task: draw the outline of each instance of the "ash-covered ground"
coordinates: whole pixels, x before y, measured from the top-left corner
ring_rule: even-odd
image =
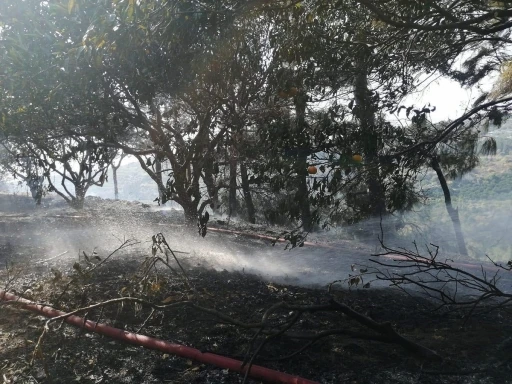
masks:
[[[338,289],[328,296],[325,285],[333,280],[345,278],[368,259],[373,247],[353,241],[333,241],[332,236],[318,234],[308,241],[320,243],[318,247],[310,245],[289,252],[282,243],[272,246],[270,240],[251,238],[240,233],[275,236],[283,229],[213,221],[205,239],[186,226],[181,212],[140,203],[89,198],[83,211],[75,211],[58,200],[46,199],[43,206],[35,208],[31,200],[22,196],[0,195],[0,263],[5,266],[0,275],[1,286],[24,297],[67,311],[124,296],[139,297],[156,304],[190,301],[246,323],[257,322],[272,305],[281,302],[304,305],[318,305],[334,298],[377,322],[387,322],[404,337],[438,352],[444,358],[440,364],[416,358],[399,346],[350,336],[356,334],[371,335],[371,331],[338,312],[313,313],[302,316],[292,330],[310,339],[280,337],[273,340],[260,351],[254,363],[326,383],[507,383],[512,372],[511,332],[512,326],[510,309],[502,308],[467,319],[456,307],[437,310],[435,305],[416,296],[408,296],[395,289]],[[241,383],[243,378],[234,372],[120,343],[64,325],[52,324],[38,353],[34,353],[46,319],[10,305],[0,305],[0,377],[6,383],[67,383],[72,382],[107,383]],[[121,328],[243,360],[262,340],[254,329],[231,325],[211,314],[184,307],[179,310],[151,313],[150,309],[126,304],[85,312],[88,318]],[[172,271],[162,265],[148,272],[143,269],[151,255],[152,236],[161,232],[181,262],[190,281],[188,286],[174,263]],[[108,256],[127,239],[134,239],[135,244]],[[332,332],[330,337],[311,339],[316,332]],[[276,318],[285,318],[290,314],[277,312]],[[236,233],[218,232],[216,228]],[[303,351],[286,359],[307,345]]]
[[[0,229],[0,235],[8,247],[24,244],[39,248],[43,259],[49,259],[46,264],[50,265],[75,262],[81,251],[103,253],[113,250],[125,239],[135,239],[141,243],[131,248],[129,257],[141,257],[150,253],[152,235],[162,232],[172,249],[183,252],[182,259],[192,265],[207,265],[215,270],[243,271],[261,276],[266,279],[300,285],[315,285],[324,286],[332,281],[346,278],[351,270],[351,265],[366,263],[375,247],[352,241],[333,241],[332,236],[316,234],[309,237],[308,241],[330,245],[326,247],[308,247],[285,250],[285,244],[279,242],[273,247],[271,239],[283,232],[284,228],[245,224],[241,222],[212,219],[209,224],[210,230],[205,238],[200,237],[194,228],[188,228],[185,224],[182,211],[136,202],[111,200],[87,197],[85,207],[81,212],[74,210],[58,199],[45,199],[42,206],[36,208],[32,200],[24,196],[2,195]],[[246,234],[257,234],[270,237],[268,239],[257,239],[241,235],[240,231]],[[235,233],[225,233],[231,229]]]

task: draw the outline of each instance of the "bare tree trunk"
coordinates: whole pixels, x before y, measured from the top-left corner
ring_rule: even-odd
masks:
[[[198,212],[197,207],[194,203],[190,203],[188,204],[182,204],[182,205],[184,212],[185,218],[187,225],[191,226],[195,226],[197,222],[198,218]]]
[[[88,189],[80,185],[75,185],[75,196],[72,200],[71,205],[74,209],[80,210],[83,209],[84,205],[85,196]]]
[[[242,161],[240,164],[241,179],[242,183],[242,188],[247,209],[248,221],[254,225],[256,221],[255,216],[255,209],[251,194],[250,187],[248,179],[248,173],[246,164]]]
[[[296,165],[296,169],[299,179],[298,178],[297,194],[296,196],[298,204],[300,205],[302,226],[304,230],[310,232],[313,228],[311,209],[309,199],[309,192],[307,182],[307,156],[298,155],[299,157]]]
[[[161,161],[158,156],[157,156],[155,160],[155,171],[156,175],[160,182],[161,183],[157,185],[163,185],[163,183],[162,166]],[[165,205],[165,204],[167,200],[164,195],[165,192],[159,187],[158,188],[159,197],[160,204]]]
[[[118,181],[117,172],[117,168],[112,167],[112,173],[114,186],[114,190],[115,200],[119,200],[119,196]]]
[[[369,214],[375,217],[382,217],[385,213],[386,209],[385,200],[385,194],[381,179],[377,160],[379,145],[379,136],[377,130],[375,119],[375,107],[374,103],[371,99],[371,93],[369,89],[367,60],[369,53],[363,51],[357,61],[357,69],[358,71],[354,80],[354,93],[356,104],[353,111],[361,126],[361,130],[365,136],[364,149],[365,161],[373,168],[369,169],[367,183],[369,194]]]
[[[451,219],[453,225],[458,246],[459,253],[464,256],[468,256],[468,252],[462,230],[459,216],[458,209],[453,208],[451,200],[451,194],[445,177],[443,173],[437,158],[435,156],[432,160],[431,164],[437,175],[444,195],[445,201],[445,205],[448,213]]]
[[[43,196],[43,186],[44,178],[38,176],[28,175],[30,176],[26,178],[26,183],[27,183],[31,192],[32,197],[35,201],[37,206],[41,205],[41,201]]]
[[[230,167],[229,188],[229,216],[236,216],[237,212],[237,201],[236,197],[237,191],[237,167],[238,163],[236,154],[234,146],[231,146],[229,162]]]
[[[119,194],[118,183],[117,170],[120,168],[122,161],[126,155],[127,154],[121,153],[119,161],[117,165],[114,164],[114,159],[111,164],[114,187],[114,190],[115,200],[119,200]]]
[[[304,143],[298,150],[297,160],[295,164],[295,169],[298,178],[297,183],[297,190],[296,199],[300,209],[302,226],[305,231],[311,231],[313,227],[307,180],[308,173],[307,170],[308,165],[307,160],[308,152],[309,148]],[[306,137],[306,134],[302,132],[306,129],[306,123],[305,118],[307,102],[307,95],[301,90],[294,100],[296,115],[296,135]]]
[[[210,153],[205,157],[204,174],[203,180],[206,186],[208,193],[209,197],[212,202],[210,206],[213,212],[217,212],[220,206],[218,194],[218,189],[215,184],[214,174],[215,172],[215,168],[219,166],[214,164],[214,160]]]

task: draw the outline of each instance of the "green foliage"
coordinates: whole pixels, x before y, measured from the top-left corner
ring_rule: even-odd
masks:
[[[77,143],[95,143],[86,167],[104,172],[110,148],[134,155],[142,168],[158,186],[161,200],[173,199],[184,208],[188,219],[193,220],[207,207],[218,204],[227,188],[233,196],[240,184],[236,176],[242,164],[249,170],[243,193],[247,207],[250,193],[258,195],[266,217],[274,221],[304,221],[309,214],[320,224],[323,218],[354,222],[372,215],[408,210],[423,197],[416,181],[435,155],[448,178],[458,178],[478,165],[479,125],[484,121],[499,125],[506,114],[507,104],[480,105],[473,118],[434,126],[429,123],[430,105],[422,108],[401,105],[402,98],[417,88],[417,74],[438,71],[471,85],[496,68],[504,53],[506,30],[494,40],[466,40],[475,37],[474,28],[487,28],[488,19],[470,28],[445,28],[439,20],[451,21],[442,5],[403,0],[375,4],[364,1],[243,2],[238,0],[118,1],[6,0],[0,4],[0,133],[20,152],[25,145],[41,160],[43,170],[81,164]],[[453,5],[454,18],[469,19],[481,9],[502,12],[489,4],[473,1]],[[403,108],[412,126],[400,129],[386,121],[386,112],[400,114]],[[498,151],[500,145],[488,137],[479,145],[483,155]],[[462,71],[452,66],[458,57],[470,51]],[[166,159],[171,168],[163,171],[156,166]],[[307,165],[316,165],[318,174],[308,174]]]

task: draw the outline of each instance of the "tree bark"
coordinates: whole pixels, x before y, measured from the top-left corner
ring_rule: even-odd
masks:
[[[164,185],[163,183],[162,166],[160,158],[157,156],[155,160],[155,172],[160,182],[160,183],[156,185]],[[160,203],[160,204],[165,205],[165,204],[167,200],[164,195],[165,191],[163,191],[159,186],[158,189],[158,196]]]
[[[464,256],[468,256],[468,252],[462,230],[459,216],[458,209],[453,208],[451,200],[451,194],[445,177],[443,173],[439,163],[437,157],[433,157],[431,164],[437,175],[444,195],[445,201],[445,205],[448,213],[451,219],[454,229],[458,247],[459,253]]]
[[[203,180],[206,186],[209,198],[210,198],[211,202],[210,206],[213,212],[217,212],[219,208],[220,204],[218,194],[218,188],[216,185],[214,174],[215,170],[215,166],[213,157],[210,150],[209,153],[205,156],[204,175]]]
[[[112,173],[114,186],[114,190],[115,200],[119,200],[119,196],[118,181],[117,172],[117,168],[113,167],[112,168]]]
[[[120,168],[122,161],[126,155],[127,154],[121,153],[120,157],[119,162],[116,166],[113,159],[111,164],[114,187],[114,190],[115,200],[119,200],[119,194],[118,183],[117,170]]]
[[[25,180],[28,185],[31,192],[32,197],[35,201],[37,206],[41,205],[41,201],[43,196],[43,184],[44,178],[38,176],[34,176],[30,175]]]
[[[186,219],[186,224],[190,226],[195,226],[197,222],[198,218],[198,211],[197,207],[194,203],[191,203],[187,204],[181,204],[182,207],[184,211],[185,221]]]
[[[307,184],[307,165],[307,156],[299,155],[296,165],[296,169],[298,176],[298,188],[296,196],[301,212],[301,218],[303,230],[308,232],[313,229],[312,220],[311,209],[309,199],[309,192]]]
[[[71,206],[76,209],[79,210],[83,209],[84,205],[85,196],[88,188],[80,185],[75,185],[75,197],[72,199]]]
[[[303,230],[308,232],[313,229],[311,210],[309,198],[309,191],[307,183],[308,174],[307,169],[308,165],[307,160],[308,152],[309,148],[304,144],[298,148],[298,153],[295,165],[295,170],[297,174],[297,189],[296,200],[299,205]],[[305,118],[307,103],[307,96],[304,91],[300,91],[294,100],[296,115],[296,133],[297,137],[307,137],[305,132],[306,126]]]
[[[238,163],[236,154],[234,146],[231,146],[229,162],[230,170],[229,175],[229,216],[236,216],[237,212],[237,201],[236,197],[237,191],[237,167]]]
[[[242,186],[243,193],[245,202],[247,209],[248,221],[253,224],[257,223],[256,222],[255,215],[255,209],[251,194],[250,187],[248,179],[248,173],[246,164],[244,162],[240,162],[240,167]]]
[[[364,48],[357,60],[357,73],[354,80],[354,95],[356,104],[353,111],[361,126],[361,130],[366,138],[364,145],[364,153],[365,161],[370,167],[368,174],[367,185],[369,193],[369,215],[376,217],[381,217],[386,213],[385,195],[384,188],[381,180],[379,167],[377,163],[379,144],[379,136],[377,130],[375,118],[376,109],[374,103],[371,98],[371,93],[369,89],[368,76],[368,68],[367,61],[370,54]]]

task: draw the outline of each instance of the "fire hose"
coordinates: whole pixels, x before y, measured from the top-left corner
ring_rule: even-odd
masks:
[[[211,364],[226,369],[245,374],[249,367],[238,360],[207,352],[204,353],[197,349],[151,337],[130,332],[99,323],[75,315],[71,315],[64,318],[67,323],[89,331],[104,335],[117,340],[149,349],[175,355],[206,364]],[[298,384],[319,384],[316,382],[260,366],[252,365],[249,372],[249,377],[271,383]],[[66,316],[64,312],[28,300],[2,290],[0,290],[0,301],[11,302],[17,302],[21,308],[52,318],[60,316]]]

